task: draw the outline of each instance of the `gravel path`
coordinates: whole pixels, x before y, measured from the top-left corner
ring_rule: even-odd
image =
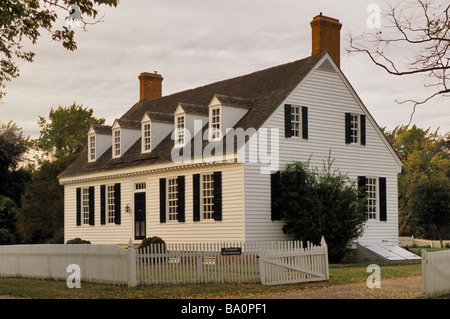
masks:
[[[301,290],[293,292],[261,296],[258,298],[265,299],[413,299],[422,297],[421,276],[412,276],[405,278],[387,279],[381,280],[381,288],[368,288],[365,283],[359,283],[339,285],[323,288],[316,288]]]

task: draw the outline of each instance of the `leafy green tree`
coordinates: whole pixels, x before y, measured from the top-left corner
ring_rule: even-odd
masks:
[[[59,11],[63,15],[65,20],[69,22],[75,19],[80,22],[80,28],[86,30],[87,25],[100,22],[98,6],[103,5],[114,7],[118,5],[119,0],[95,0],[91,1],[83,0],[2,0],[0,3],[0,53],[2,57],[0,61],[0,100],[5,93],[1,90],[5,87],[5,83],[10,80],[19,76],[19,69],[17,65],[16,59],[32,62],[36,53],[23,50],[23,42],[26,38],[34,45],[41,36],[42,31],[48,32],[53,40],[61,42],[64,48],[68,50],[73,51],[77,49],[77,45],[74,39],[75,31],[67,22],[65,26],[60,23],[58,13]]]
[[[450,153],[449,148],[450,144],[450,131],[441,136],[437,130],[430,133],[430,129],[424,130],[416,127],[400,126],[395,128],[392,132],[385,131],[385,134],[392,145],[403,161],[403,165],[401,173],[398,178],[399,214],[399,234],[405,236],[413,235],[432,239],[435,238],[433,228],[423,223],[413,222],[412,217],[415,212],[415,206],[410,204],[415,195],[415,185],[424,183],[427,180],[439,180],[446,184],[450,179]],[[443,236],[450,235],[444,233]]]
[[[4,229],[8,231],[12,234],[14,234],[16,230],[15,227],[16,217],[17,219],[18,208],[14,201],[10,198],[5,196],[0,196],[0,229]]]
[[[93,110],[74,103],[74,104],[68,107],[59,106],[56,110],[51,109],[48,120],[40,116],[38,123],[41,128],[40,136],[35,145],[49,157],[58,159],[71,154],[78,154],[84,150],[87,146],[87,133],[91,124],[104,124],[105,120],[102,118],[98,119],[93,116]]]
[[[362,191],[358,190],[356,183],[347,176],[331,168],[332,161],[327,164],[322,171],[310,168],[308,164],[296,162],[287,165],[286,169],[280,173],[279,185],[279,195],[275,202],[275,207],[284,217],[284,225],[282,229],[285,233],[294,236],[296,240],[307,241],[318,243],[323,235],[327,243],[330,262],[338,262],[344,257],[352,242],[361,236],[367,216],[366,209],[366,199]]]
[[[415,224],[426,228],[427,226],[432,225],[436,227],[441,246],[443,249],[443,241],[441,229],[446,226],[450,225],[450,181],[436,178],[426,178],[418,181],[412,188],[411,192],[412,196],[408,204],[413,208],[412,220]]]

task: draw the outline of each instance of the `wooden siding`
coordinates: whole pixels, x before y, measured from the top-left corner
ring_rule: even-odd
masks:
[[[360,104],[338,73],[316,70],[311,72],[268,120],[263,127],[268,128],[279,128],[279,147],[280,169],[284,168],[286,164],[295,161],[307,162],[310,158],[310,166],[323,167],[323,161],[328,157],[329,151],[334,160],[333,167],[348,175],[356,181],[357,176],[387,177],[387,222],[369,221],[362,237],[365,240],[373,240],[378,241],[385,240],[396,242],[398,237],[397,175],[400,170],[399,162],[383,139],[373,120]],[[277,240],[286,238],[281,229],[283,223],[279,221],[271,221],[270,196],[270,175],[260,173],[261,164],[245,164],[245,184],[246,240]],[[286,138],[284,131],[284,104],[308,107],[308,139],[297,137]],[[352,112],[366,115],[366,145],[345,144],[345,112]]]
[[[136,244],[141,240],[134,240],[134,184],[146,182],[146,190],[138,190],[146,192],[146,221],[147,237],[156,236],[162,237],[166,242],[203,242],[244,241],[244,211],[243,164],[231,164],[218,166],[210,165],[202,168],[178,170],[168,173],[149,174],[144,176],[127,177],[105,180],[86,181],[82,183],[65,184],[65,241],[78,237],[99,244],[109,243],[127,244],[130,238]],[[192,174],[222,171],[222,221],[207,220],[193,223],[193,199]],[[160,223],[159,214],[159,178],[175,177],[185,175],[185,222],[171,221]],[[121,225],[110,224],[100,225],[100,185],[108,184],[121,183]],[[86,225],[76,227],[76,187],[95,186],[95,226]],[[125,206],[130,205],[130,213],[125,212]]]

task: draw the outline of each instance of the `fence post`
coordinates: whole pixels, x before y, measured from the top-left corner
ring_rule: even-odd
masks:
[[[426,249],[422,249],[421,257],[422,257],[421,263],[422,275],[422,292],[425,297],[428,297],[427,294],[427,253]]]
[[[134,249],[133,244],[130,237],[130,239],[128,244],[127,257],[128,278],[127,279],[128,283],[128,287],[133,287],[137,286],[136,273],[136,252]]]
[[[324,252],[325,260],[325,264],[326,278],[328,281],[329,277],[329,269],[328,252],[327,245],[325,241],[324,236],[322,236],[321,241],[321,246]]]

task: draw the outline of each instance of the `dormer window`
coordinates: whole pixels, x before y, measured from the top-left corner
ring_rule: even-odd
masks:
[[[91,135],[90,137],[89,135],[89,162],[95,161],[96,159],[96,137],[95,135]]]
[[[143,133],[142,140],[142,151],[143,153],[152,151],[151,150],[151,123],[149,122],[147,123],[143,123],[142,126],[142,135]]]
[[[116,158],[121,156],[121,134],[120,129],[116,129],[118,130],[113,131],[113,140],[114,138],[113,147],[113,158]]]
[[[179,115],[175,117],[175,146],[184,146],[186,141],[185,140],[185,116],[183,115]]]
[[[212,140],[216,140],[221,138],[221,110],[220,105],[219,107],[215,107],[210,109],[210,134],[209,139]]]

